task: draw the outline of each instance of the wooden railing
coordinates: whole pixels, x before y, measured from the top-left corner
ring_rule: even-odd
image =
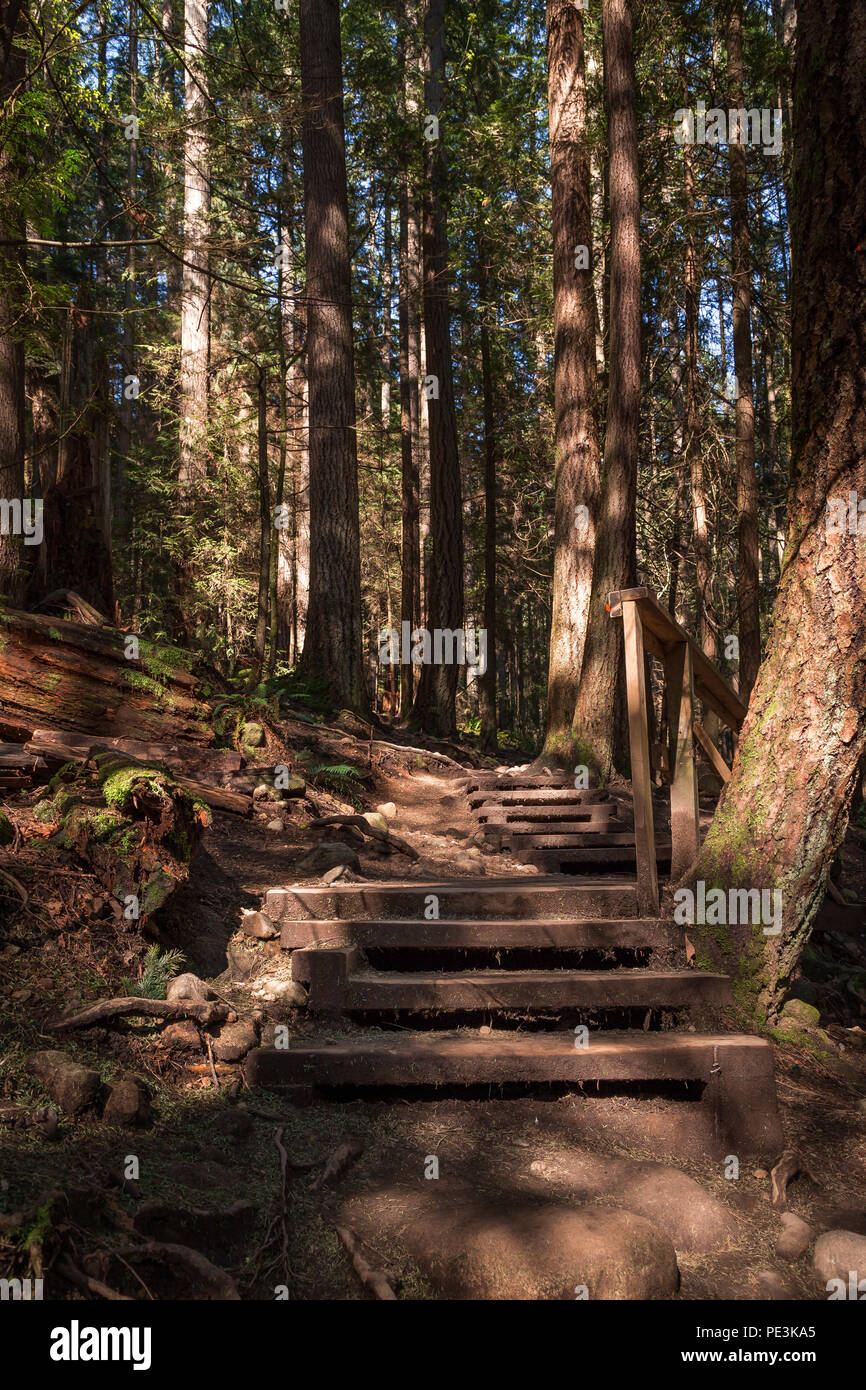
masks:
[[[611,618],[622,618],[623,624],[639,904],[642,915],[656,915],[660,909],[653,815],[645,652],[649,652],[664,664],[670,731],[672,882],[681,876],[695,859],[700,845],[699,809],[695,743],[696,739],[725,781],[729,771],[716,746],[696,717],[695,702],[696,695],[733,732],[735,740],[747,712],[738,695],[691,637],[662,606],[650,588],[638,587],[610,593],[608,607]]]

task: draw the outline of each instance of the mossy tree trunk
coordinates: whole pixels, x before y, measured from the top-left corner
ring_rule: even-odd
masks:
[[[741,1000],[758,1016],[776,1014],[823,898],[830,867],[844,835],[866,733],[866,546],[848,519],[851,496],[866,498],[866,381],[862,365],[866,355],[866,258],[861,241],[866,218],[866,3],[862,0],[832,0],[827,4],[800,10],[794,80],[793,271],[793,472],[789,502],[789,544],[768,647],[753,693],[730,780],[701,853],[687,881],[782,890],[783,919],[779,935],[766,935],[762,924],[741,928],[694,927],[699,954],[737,975]],[[845,510],[845,526],[830,525]]]

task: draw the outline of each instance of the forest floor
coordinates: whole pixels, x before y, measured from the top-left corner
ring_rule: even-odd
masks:
[[[0,1236],[3,1214],[32,1208],[91,1277],[119,1278],[110,1252],[120,1229],[180,1234],[231,1274],[243,1298],[271,1298],[282,1285],[293,1300],[368,1297],[334,1228],[347,1222],[361,1233],[368,1263],[384,1271],[401,1299],[443,1297],[416,1251],[419,1228],[438,1241],[431,1190],[453,1210],[463,1202],[501,1207],[539,1199],[578,1204],[569,1175],[581,1153],[638,1164],[663,1164],[698,1183],[727,1234],[710,1248],[678,1249],[682,1299],[827,1298],[808,1258],[787,1262],[775,1253],[781,1229],[766,1170],[746,1164],[733,1182],[720,1164],[682,1160],[654,1136],[639,1143],[639,1125],[585,1130],[577,1121],[582,1100],[571,1093],[491,1094],[472,1098],[339,1100],[287,1106],[277,1093],[244,1091],[238,1068],[167,1048],[147,1020],[55,1036],[44,1029],[50,1019],[122,990],[121,978],[134,973],[144,944],[134,929],[124,938],[113,919],[98,910],[98,886],[51,844],[22,799],[6,808],[23,835],[14,873],[29,894],[26,906],[4,885],[0,910]],[[818,1232],[840,1227],[866,1236],[866,1008],[845,982],[866,969],[866,927],[862,910],[827,903],[817,926],[801,996],[821,1006],[823,1039],[775,1042],[778,1092],[787,1146],[799,1154],[802,1173],[788,1188],[788,1208]],[[261,1001],[268,985],[289,977],[288,959],[273,941],[252,942],[238,931],[243,910],[260,908],[265,890],[294,882],[293,865],[324,833],[310,831],[311,804],[301,800],[282,803],[280,832],[267,829],[273,811],[245,820],[217,812],[185,884],[163,910],[162,937],[241,1014],[271,1026]],[[461,770],[429,754],[342,738],[342,758],[367,771],[349,800],[318,789],[311,796],[317,813],[394,803],[393,829],[417,849],[418,861],[357,844],[363,879],[534,875],[536,870],[472,841],[477,828],[453,782]],[[46,1096],[23,1064],[28,1053],[58,1046],[109,1082],[122,1074],[141,1077],[150,1091],[153,1119],[135,1131],[110,1125],[89,1113],[63,1118],[54,1136],[33,1119]],[[854,826],[843,850],[841,884],[858,902],[866,898],[864,833]],[[181,1272],[154,1269],[133,1296],[203,1296]],[[361,1152],[330,1184],[312,1186],[330,1154],[354,1140]],[[43,1229],[39,1257],[50,1274],[52,1241]],[[63,1280],[51,1282],[45,1297],[70,1297],[73,1290]],[[22,1269],[20,1241],[0,1273]],[[424,1181],[431,1155],[439,1159],[439,1182]],[[311,1025],[293,1015],[292,1036]],[[137,1159],[137,1178],[127,1179],[130,1157]],[[47,1194],[66,1193],[60,1209]],[[414,1254],[403,1237],[414,1229]],[[288,1159],[281,1179],[281,1146]]]

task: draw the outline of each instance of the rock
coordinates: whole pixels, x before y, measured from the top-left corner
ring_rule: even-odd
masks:
[[[345,865],[339,864],[328,870],[321,875],[323,883],[330,884],[335,882],[346,875],[347,870]]]
[[[260,723],[253,721],[247,721],[242,725],[240,737],[240,742],[247,747],[254,748],[263,746],[265,742],[265,732],[263,727]]]
[[[244,935],[255,939],[266,940],[279,936],[279,930],[268,915],[260,911],[245,911],[242,918],[242,930]]]
[[[804,1221],[793,1213],[785,1212],[781,1217],[782,1233],[777,1244],[776,1251],[777,1257],[792,1261],[798,1260],[805,1252],[813,1236],[812,1228]]]
[[[450,1298],[493,1300],[575,1300],[577,1289],[586,1288],[589,1299],[639,1300],[671,1297],[678,1289],[679,1275],[674,1248],[666,1235],[641,1216],[612,1208],[568,1206],[512,1200],[506,1205],[491,1205],[469,1191],[440,1179],[435,1193],[401,1188],[398,1201],[393,1191],[361,1196],[342,1204],[342,1220],[365,1239],[365,1209],[376,1203],[373,1225],[367,1228],[372,1239],[385,1226],[388,1235],[399,1236],[431,1283]]]
[[[124,1077],[113,1084],[102,1115],[103,1120],[109,1124],[131,1127],[147,1124],[151,1117],[150,1094],[144,1083],[133,1077]]]
[[[820,1020],[820,1014],[817,1008],[801,999],[788,999],[781,1010],[780,1023],[783,1028],[787,1024],[796,1028],[814,1029],[818,1027]]]
[[[169,982],[166,991],[166,1000],[171,1001],[179,1001],[188,1000],[204,1002],[209,1000],[213,997],[213,993],[207,985],[196,975],[188,972],[178,976]]]
[[[55,1104],[68,1114],[77,1114],[92,1104],[97,1097],[101,1084],[99,1073],[95,1070],[76,1063],[61,1051],[47,1050],[31,1054],[26,1061],[26,1070],[44,1085]]]
[[[277,833],[281,833],[284,828],[284,824],[282,820],[275,818],[268,821],[265,828],[270,832]]]
[[[15,835],[15,827],[2,810],[0,810],[0,846],[5,847],[12,843]]]
[[[769,1172],[765,1169],[756,1169],[753,1174],[754,1178],[760,1180],[766,1180],[769,1176]]]
[[[244,1104],[240,1103],[225,1109],[218,1114],[213,1123],[215,1130],[224,1136],[235,1139],[243,1138],[252,1131],[253,1123],[252,1118]]]
[[[307,992],[301,984],[293,980],[267,980],[262,987],[266,999],[285,1007],[304,1007],[307,1002]]]
[[[253,800],[257,801],[271,798],[274,789],[266,783],[259,783],[252,792]]]
[[[239,1019],[235,1022],[223,1025],[213,1044],[213,1053],[217,1060],[232,1062],[242,1059],[250,1050],[258,1045],[258,1029],[253,1019]]]
[[[391,821],[396,819],[397,815],[397,808],[395,803],[389,801],[379,805],[374,809],[384,817],[386,821]]]
[[[363,813],[363,818],[370,826],[387,834],[389,829],[388,822],[384,815],[376,811]]]
[[[247,939],[228,941],[226,948],[229,978],[232,982],[247,981],[261,968],[261,957],[253,947],[247,943]]]
[[[449,827],[443,832],[445,836],[459,840],[464,840],[468,838],[468,833],[456,827]]]
[[[299,859],[295,866],[295,874],[302,878],[319,876],[329,869],[339,865],[357,870],[361,867],[356,851],[342,842],[335,841],[317,846]]]
[[[195,1023],[191,1020],[180,1020],[169,1024],[163,1029],[160,1035],[160,1040],[167,1046],[180,1051],[189,1051],[200,1052],[203,1046],[199,1031]]]
[[[845,1230],[837,1229],[825,1233],[818,1238],[813,1254],[813,1268],[825,1285],[832,1279],[841,1279],[848,1286],[849,1274],[855,1273],[855,1283],[866,1279],[866,1236]]]
[[[566,1188],[570,1194],[584,1201],[601,1200],[625,1208],[649,1220],[669,1237],[676,1249],[685,1253],[713,1253],[737,1237],[738,1230],[736,1218],[726,1205],[689,1176],[668,1165],[609,1156],[584,1149],[531,1164],[531,1172]]]

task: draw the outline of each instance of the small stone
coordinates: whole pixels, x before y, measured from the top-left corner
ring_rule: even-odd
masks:
[[[160,1035],[160,1040],[167,1046],[180,1051],[191,1051],[200,1052],[202,1047],[202,1040],[196,1024],[191,1020],[180,1020],[169,1024],[163,1029]]]
[[[181,1001],[188,1000],[192,1001],[205,1002],[212,998],[212,992],[206,984],[195,974],[188,972],[175,977],[168,985],[166,991],[166,1000],[171,1001]]]
[[[264,783],[259,783],[255,788],[253,792],[253,800],[257,801],[270,798],[273,788]]]
[[[253,748],[262,746],[265,742],[265,734],[263,726],[259,723],[252,721],[248,721],[243,724],[241,731],[241,743],[247,747]]]
[[[479,1033],[484,1036],[490,1035],[493,1031],[491,1026],[487,1025],[481,1025],[479,1029]]]
[[[810,1243],[813,1235],[813,1230],[806,1222],[791,1212],[785,1212],[781,1216],[782,1233],[777,1244],[776,1251],[777,1257],[792,1261],[796,1261],[804,1254]]]
[[[101,1084],[98,1072],[74,1062],[61,1051],[48,1050],[30,1054],[25,1064],[29,1073],[37,1077],[47,1089],[53,1101],[69,1114],[77,1114],[93,1103],[97,1096]]]
[[[106,1123],[128,1127],[134,1127],[145,1124],[150,1120],[151,1114],[149,1092],[143,1083],[132,1077],[125,1077],[114,1083],[103,1111],[103,1119]]]
[[[278,833],[282,832],[284,828],[284,824],[282,820],[275,818],[268,821],[265,828],[270,832]]]
[[[768,1178],[769,1174],[767,1170],[760,1168],[755,1170],[753,1175],[755,1179],[764,1180]]]
[[[463,872],[467,872],[477,874],[479,870],[480,866],[475,859],[466,854],[460,854],[455,861],[455,867]]]
[[[243,935],[256,939],[265,940],[271,939],[279,935],[279,930],[268,915],[260,911],[247,911],[243,913],[242,924]]]
[[[376,811],[364,813],[363,818],[372,828],[377,829],[387,834],[389,829],[388,822],[384,815]]]
[[[284,1007],[304,1007],[307,1002],[307,992],[299,982],[292,980],[268,980],[264,986],[264,996],[271,1003],[275,1003]]]
[[[258,1045],[258,1031],[253,1019],[240,1019],[235,1022],[223,1026],[213,1044],[213,1052],[216,1059],[228,1062],[234,1062],[242,1059],[250,1050]]]
[[[335,882],[346,875],[347,870],[345,865],[339,864],[328,870],[321,876],[324,883],[329,884]]]
[[[390,821],[396,819],[397,815],[397,808],[395,803],[389,801],[379,805],[374,809],[384,817],[386,821]]]

